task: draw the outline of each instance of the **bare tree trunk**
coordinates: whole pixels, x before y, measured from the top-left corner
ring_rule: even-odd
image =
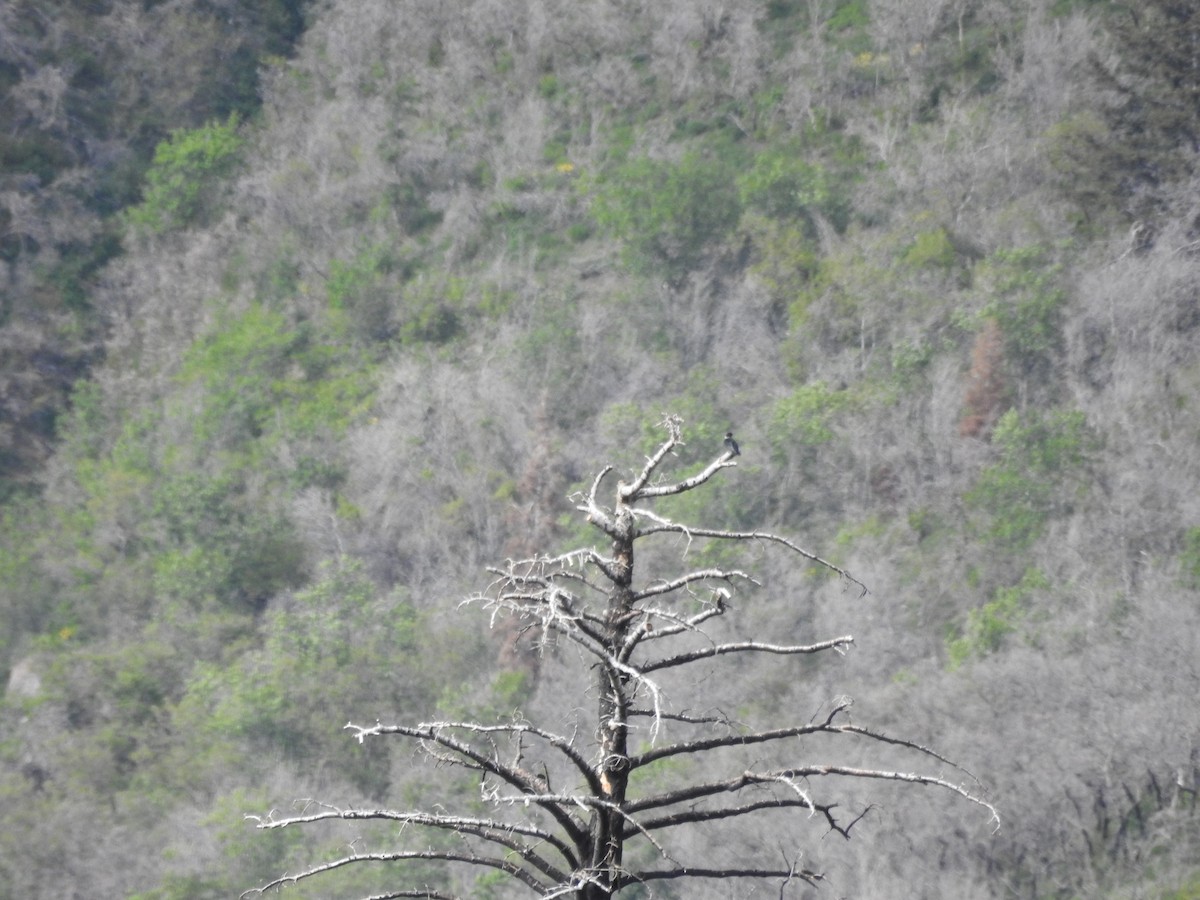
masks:
[[[592,837],[592,864],[598,883],[588,885],[580,895],[585,900],[611,897],[621,870],[623,842],[620,836],[622,825],[620,809],[625,800],[629,771],[627,714],[628,710],[627,677],[610,665],[601,665],[598,674],[598,739],[600,747],[599,771],[604,800],[610,805],[597,808],[593,814]],[[612,553],[615,576],[609,598],[606,620],[606,645],[611,658],[617,659],[627,640],[631,624],[636,616],[632,586],[634,554],[635,518],[618,493]]]

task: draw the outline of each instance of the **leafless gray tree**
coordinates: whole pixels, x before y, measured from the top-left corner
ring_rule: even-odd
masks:
[[[390,734],[415,741],[428,762],[475,772],[486,813],[454,812],[440,806],[421,810],[343,808],[310,803],[297,815],[250,817],[264,830],[330,820],[375,820],[396,823],[412,842],[411,849],[358,852],[275,879],[245,897],[350,866],[375,862],[438,861],[449,867],[503,872],[538,897],[609,898],[636,884],[651,897],[655,883],[704,879],[774,880],[782,898],[789,884],[818,883],[824,876],[771,847],[759,857],[692,858],[680,836],[694,830],[733,829],[749,818],[790,812],[816,819],[845,839],[868,809],[842,808],[823,786],[846,780],[879,780],[942,788],[985,809],[998,827],[998,815],[973,775],[925,746],[851,723],[844,698],[804,723],[762,727],[737,722],[693,696],[673,702],[685,680],[665,689],[664,677],[694,664],[747,654],[807,655],[843,651],[854,641],[850,634],[804,645],[713,638],[714,621],[732,612],[736,587],[757,582],[746,571],[720,566],[696,567],[667,577],[635,578],[635,556],[670,538],[688,556],[696,542],[729,542],[774,547],[833,572],[866,595],[866,587],[839,567],[775,533],[692,527],[653,510],[654,501],[702,488],[724,470],[739,464],[729,449],[696,474],[676,480],[663,471],[683,443],[680,418],[666,418],[666,438],[631,481],[618,480],[612,507],[602,503],[599,491],[614,468],[606,465],[576,500],[579,512],[610,542],[606,552],[588,546],[559,555],[509,560],[486,591],[472,598],[498,619],[513,616],[545,645],[565,641],[577,648],[597,703],[594,720],[555,732],[532,723],[519,714],[498,724],[458,721],[346,726],[360,742]],[[822,735],[839,735],[870,747],[906,752],[935,765],[938,775],[813,758]],[[408,883],[401,868],[395,889],[378,897],[456,898],[449,873],[444,885]],[[648,768],[671,759],[692,775],[665,782]],[[948,770],[960,772],[961,781],[947,780]],[[773,753],[790,761],[769,762]]]

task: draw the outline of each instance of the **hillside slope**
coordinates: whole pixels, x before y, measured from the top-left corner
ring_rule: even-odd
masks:
[[[973,812],[883,798],[845,846],[799,831],[840,897],[1188,897],[1197,893],[1195,794],[1200,743],[1200,521],[1198,436],[1197,81],[1176,50],[1200,31],[1200,14],[1152,1],[1135,21],[1107,2],[705,2],[478,0],[453,8],[407,0],[333,0],[314,6],[294,59],[262,57],[261,108],[169,125],[138,194],[113,221],[125,248],[87,272],[87,300],[104,319],[103,359],[76,388],[35,486],[8,499],[0,550],[0,669],[9,672],[0,735],[0,897],[226,897],[300,866],[351,837],[255,833],[242,818],[301,798],[400,803],[415,790],[406,757],[383,746],[359,748],[338,731],[347,719],[415,718],[434,710],[555,713],[554,667],[524,664],[460,599],[480,587],[489,562],[563,545],[579,533],[566,498],[604,464],[636,468],[665,411],[683,416],[690,463],[711,458],[733,427],[744,457],[697,514],[722,527],[767,526],[844,565],[873,589],[862,602],[802,572],[767,569],[746,615],[764,634],[856,634],[854,653],[799,680],[770,666],[744,672],[746,694],[776,697],[780,715],[808,717],[833,696],[852,694],[864,718],[940,748],[986,781],[1005,821],[997,836]],[[338,897],[384,889],[347,880]]]

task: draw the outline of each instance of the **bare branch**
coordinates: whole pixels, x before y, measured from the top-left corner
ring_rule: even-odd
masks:
[[[621,500],[626,503],[632,503],[641,497],[650,495],[643,492],[643,488],[654,471],[666,456],[683,443],[681,438],[682,420],[679,416],[667,415],[660,424],[667,428],[669,437],[647,461],[646,465],[632,483],[619,485],[618,494]]]
[[[820,765],[761,772],[748,771],[726,780],[693,785],[626,805],[627,812],[634,813],[653,808],[664,808],[686,802],[690,803],[725,793],[735,793],[753,785],[779,784],[795,795],[793,799],[777,798],[761,803],[761,808],[798,806],[823,815],[830,828],[848,839],[850,830],[865,814],[866,810],[845,826],[839,824],[834,816],[835,805],[815,804],[798,782],[815,776],[828,775],[856,778],[891,780],[940,787],[988,810],[998,830],[999,818],[994,806],[960,786],[937,777],[916,773]],[[646,828],[661,828],[685,823],[691,815],[696,821],[723,819],[747,814],[751,809],[739,806],[729,806],[703,811],[697,815],[695,810],[682,811],[642,823]]]
[[[702,471],[688,478],[674,483],[646,487],[640,482],[622,488],[621,497],[630,504],[640,500],[680,494],[695,489],[708,481],[720,470],[727,467],[736,467],[737,463],[727,453],[712,462]]]
[[[847,724],[838,726],[838,730],[842,732],[860,735],[882,742],[911,749],[937,760],[960,771],[982,788],[982,781],[968,769],[936,752],[930,747],[907,740],[894,737],[862,727]]]
[[[541,874],[554,881],[561,881],[567,877],[566,873],[535,852],[532,845],[516,840],[515,835],[532,838],[557,850],[570,868],[577,866],[578,862],[570,846],[552,833],[531,824],[470,817],[418,812],[399,812],[383,809],[340,809],[323,804],[319,812],[283,818],[247,816],[260,829],[274,829],[326,820],[385,820],[450,832],[462,836],[472,836],[489,843],[494,843],[514,852]]]
[[[732,727],[733,723],[725,714],[700,716],[683,713],[671,713],[663,712],[662,719],[669,721],[674,721],[694,725],[708,725],[717,724]],[[628,713],[632,716],[644,716],[653,715],[652,711],[648,710],[630,709]]]
[[[693,808],[652,819],[643,820],[642,824],[648,830],[654,831],[681,825],[713,821],[747,815],[769,809],[774,810],[785,808],[800,808],[812,811],[813,805],[809,800],[795,797],[787,798],[772,796],[766,799],[737,806],[726,806],[707,808]]]
[[[652,637],[657,638],[667,637],[690,631],[697,631],[699,625],[711,618],[722,615],[726,612],[725,600],[728,595],[726,591],[719,589],[714,592],[717,597],[717,602],[695,614],[686,618],[659,608],[642,608],[642,614],[649,619],[656,618],[677,623],[671,626],[655,628]]]
[[[353,864],[367,862],[393,862],[407,860],[435,860],[497,869],[524,883],[535,891],[544,891],[549,886],[526,870],[506,859],[478,856],[462,851],[443,851],[430,849],[422,851],[405,851],[366,853],[356,853],[319,865],[311,867],[294,875],[283,875],[258,888],[242,893],[241,898],[262,894],[287,884],[295,884],[303,880]],[[454,896],[433,891],[409,891],[386,895],[397,897],[431,897],[455,900]]]
[[[596,476],[585,499],[575,508],[587,514],[587,521],[602,529],[606,533],[612,535],[615,530],[615,525],[610,515],[600,505],[597,499],[597,494],[601,483],[614,467],[610,464],[605,466]],[[574,494],[572,498],[578,498],[580,494]]]
[[[442,722],[421,723],[415,726],[387,725],[378,724],[368,727],[356,726],[351,723],[344,727],[354,730],[356,739],[361,744],[366,736],[395,733],[413,737],[427,738],[430,730],[437,732],[448,729],[456,729],[481,734],[509,733],[514,734],[527,734],[540,738],[567,757],[576,769],[586,778],[592,774],[591,764],[576,748],[570,738],[541,728],[526,722],[513,722],[488,725],[471,722]]]
[[[915,773],[868,769],[831,765],[821,765],[785,770],[779,773],[792,777],[836,776],[897,781],[943,788],[987,810],[990,814],[990,821],[995,823],[994,833],[999,830],[1000,820],[998,812],[994,805],[964,788],[941,778]]]
[[[674,592],[698,581],[717,580],[730,581],[735,578],[743,579],[757,585],[758,583],[752,576],[739,570],[724,571],[720,569],[712,568],[692,572],[668,581],[661,581],[635,594],[633,600],[638,601],[651,597]]]
[[[740,775],[718,781],[699,783],[690,785],[653,796],[643,798],[629,802],[626,806],[627,812],[634,813],[652,809],[663,809],[680,803],[691,802],[726,793],[735,793],[753,785],[775,782],[781,773],[758,773],[747,771]],[[813,808],[811,803],[806,803],[806,808]]]
[[[442,722],[413,726],[376,724],[367,728],[349,723],[344,727],[355,732],[355,737],[361,744],[368,735],[396,734],[432,742],[451,750],[480,770],[492,774],[525,793],[535,795],[530,798],[553,817],[576,844],[582,842],[586,834],[586,826],[572,816],[568,807],[548,801],[538,802],[536,795],[536,785],[531,783],[529,776],[503,763],[493,755],[479,750],[473,745],[458,739],[446,732],[458,728],[483,734],[492,731],[513,731],[509,726],[483,726],[470,723],[450,723]],[[593,792],[600,792],[600,785],[594,771],[573,748],[564,742],[552,744],[573,762],[584,776]]]
[[[786,869],[721,867],[717,868],[693,867],[682,867],[668,870],[653,870],[640,872],[636,879],[631,879],[621,882],[621,887],[637,882],[646,882],[656,880],[670,880],[683,878],[718,879],[744,878],[757,879],[781,878],[788,880],[794,877],[799,877],[815,886],[820,881],[824,880],[824,875],[813,871],[791,867]]]
[[[799,654],[810,654],[832,649],[838,652],[855,641],[852,636],[847,635],[809,645],[774,645],[751,641],[717,645],[681,653],[668,658],[643,664],[640,668],[645,672],[681,665],[699,660],[729,653],[744,652],[757,652],[788,655]]]
[[[689,537],[706,537],[725,540],[755,540],[776,543],[786,547],[796,553],[838,574],[862,589],[860,597],[868,595],[870,591],[863,583],[842,568],[782,537],[768,532],[739,532],[717,529],[697,528],[661,520],[657,524],[641,530],[638,536],[646,536],[662,533],[679,533]]]
[[[722,747],[748,746],[821,733],[842,733],[845,727],[834,724],[835,718],[850,705],[848,700],[835,706],[822,722],[746,733],[731,732],[725,735],[681,742],[659,748],[653,748],[645,752],[630,757],[630,766],[638,768],[667,757],[705,752]]]

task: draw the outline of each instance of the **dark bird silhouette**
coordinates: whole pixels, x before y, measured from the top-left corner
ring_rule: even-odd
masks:
[[[734,456],[740,455],[740,450],[732,432],[727,432],[724,441],[724,445],[728,453],[732,454]]]

